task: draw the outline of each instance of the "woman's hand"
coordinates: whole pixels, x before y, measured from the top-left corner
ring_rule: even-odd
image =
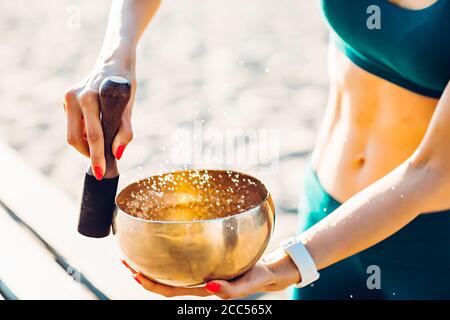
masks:
[[[129,80],[132,84],[132,95],[129,103],[124,112],[121,125],[112,145],[112,152],[119,161],[127,144],[132,140],[133,136],[131,121],[132,107],[134,100],[135,90],[136,84],[134,72],[134,57],[129,56],[125,58],[110,58],[98,63],[92,72],[83,80],[78,84],[66,92],[64,98],[64,107],[67,117],[67,142],[82,154],[90,158],[92,171],[95,176],[98,180],[102,179],[106,168],[104,152],[104,143],[103,134],[100,117],[99,94],[99,87],[104,78],[111,76],[121,76]]]
[[[268,263],[260,262],[243,275],[235,279],[229,281],[219,280],[210,281],[204,287],[188,288],[174,287],[160,284],[147,278],[143,275],[130,267],[126,261],[122,260],[123,264],[128,268],[133,275],[134,279],[147,290],[168,297],[187,295],[204,297],[206,296],[215,295],[223,299],[243,298],[255,293],[277,291],[281,290],[300,281],[300,276],[297,268],[287,255],[284,255],[279,259]]]
[[[91,158],[92,172],[98,180],[102,179],[105,171],[104,143],[100,117],[98,90],[103,79],[109,76],[120,76],[129,80],[132,85],[132,94],[128,105],[123,114],[121,126],[112,144],[112,152],[116,158],[120,159],[126,146],[132,140],[131,114],[135,93],[136,84],[135,77],[135,63],[136,47],[140,37],[160,5],[161,0],[132,0],[126,1],[114,0],[111,7],[104,42],[98,60],[94,69],[86,78],[77,85],[66,92],[64,99],[64,106],[67,116],[67,142],[81,153]]]

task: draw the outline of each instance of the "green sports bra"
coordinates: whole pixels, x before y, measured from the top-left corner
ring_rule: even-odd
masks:
[[[419,10],[414,10],[402,8],[386,0],[319,0],[320,6],[324,16],[331,30],[331,38],[342,52],[354,63],[365,70],[384,79],[416,93],[435,98],[440,98],[450,78],[450,0],[439,0],[430,6]]]

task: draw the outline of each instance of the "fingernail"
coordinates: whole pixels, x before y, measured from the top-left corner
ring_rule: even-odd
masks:
[[[141,286],[142,284],[142,282],[136,277],[138,276],[134,276],[134,278]]]
[[[115,155],[117,160],[120,160],[121,156],[122,157],[124,150],[126,146],[125,144],[120,144],[117,149],[116,151],[116,155]]]
[[[121,259],[121,261],[125,267],[130,268],[128,264],[125,260]]]
[[[214,293],[219,291],[221,287],[222,286],[218,283],[214,282],[210,282],[206,284],[205,287],[207,290]]]
[[[99,166],[94,166],[94,176],[95,176],[97,180],[101,180],[103,177],[103,169]]]

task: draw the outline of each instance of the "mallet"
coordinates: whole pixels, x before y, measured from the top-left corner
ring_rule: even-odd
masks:
[[[104,139],[104,151],[106,163],[106,169],[103,179],[99,181],[94,177],[90,166],[86,173],[82,198],[78,228],[78,232],[83,235],[88,237],[99,238],[108,236],[110,232],[114,209],[115,209],[115,199],[119,178],[119,174],[115,157],[112,152],[112,142],[118,131],[120,126],[123,113],[129,101],[131,94],[131,85],[129,81],[122,77],[112,76],[103,80],[99,89],[101,121]]]

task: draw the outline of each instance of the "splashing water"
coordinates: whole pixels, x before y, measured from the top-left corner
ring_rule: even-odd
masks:
[[[168,173],[143,179],[131,185],[122,191],[118,198],[117,203],[122,210],[133,216],[149,220],[164,221],[182,221],[207,220],[226,217],[249,210],[265,200],[267,196],[267,189],[256,179],[247,175],[230,171],[208,170],[186,170]]]

